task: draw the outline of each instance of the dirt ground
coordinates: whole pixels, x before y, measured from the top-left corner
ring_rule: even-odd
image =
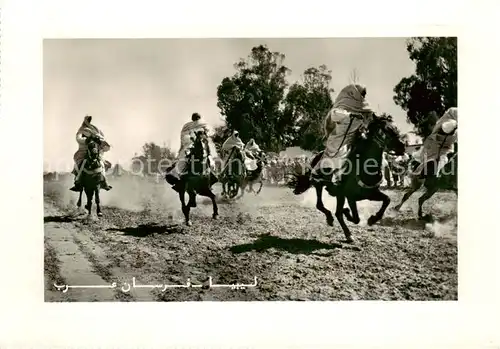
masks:
[[[315,209],[315,193],[311,190],[300,196],[294,196],[289,189],[281,187],[264,187],[259,195],[249,194],[234,202],[219,202],[219,220],[211,220],[212,205],[204,198],[198,197],[198,207],[192,210],[192,227],[184,226],[177,194],[166,184],[140,178],[122,178],[110,181],[114,188],[109,192],[101,192],[104,217],[87,217],[85,211],[76,211],[77,194],[67,190],[72,185],[66,180],[45,183],[45,301],[194,301],[327,300],[457,300],[457,202],[454,193],[440,192],[425,204],[424,210],[433,214],[438,222],[426,225],[415,220],[417,192],[398,214],[391,209],[404,194],[400,191],[387,191],[393,200],[383,220],[371,228],[366,225],[367,218],[379,209],[380,203],[359,202],[361,222],[358,226],[348,223],[356,243],[352,246],[340,242],[345,238],[337,222],[334,227],[327,226],[323,214]],[[226,288],[139,288],[123,289],[135,278],[137,285],[185,284],[189,277],[192,284],[206,285],[209,275],[216,284],[252,283],[257,276],[257,286],[241,290]],[[64,293],[56,289],[55,285],[110,285],[115,281],[117,288],[73,288]],[[333,210],[335,199],[325,196],[325,204]],[[215,191],[218,195],[221,189],[216,186]]]

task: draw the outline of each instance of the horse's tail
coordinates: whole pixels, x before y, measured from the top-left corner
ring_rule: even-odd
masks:
[[[170,174],[166,174],[165,176],[165,180],[171,185],[174,185],[178,183],[179,181],[179,179],[175,177]]]
[[[170,185],[174,185],[178,183],[179,181],[179,179],[171,174],[172,169],[176,166],[175,162],[174,164],[168,167],[165,172],[165,179]]]
[[[295,195],[300,195],[309,189],[312,185],[310,177],[310,171],[306,171],[305,173],[299,173],[296,171],[286,175],[287,179],[286,184],[291,190],[292,188]]]
[[[305,166],[301,164],[296,166],[293,172],[287,175],[288,179],[286,185],[293,190],[294,195],[300,195],[309,189],[313,184],[311,180],[311,174],[312,170],[318,163],[323,155],[323,152],[320,152],[314,157],[309,166]]]

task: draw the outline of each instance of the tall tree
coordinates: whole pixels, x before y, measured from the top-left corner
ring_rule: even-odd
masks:
[[[285,99],[285,107],[284,114],[286,134],[293,135],[293,145],[297,145],[306,150],[319,150],[323,148],[324,140],[324,134],[323,125],[324,119],[333,104],[331,94],[334,90],[330,86],[332,78],[331,71],[324,65],[317,67],[312,67],[305,70],[302,77],[302,81],[294,83],[290,88]]]
[[[176,157],[174,152],[166,145],[160,146],[153,142],[149,142],[144,144],[142,148],[142,152],[141,156],[135,157],[135,161],[139,161],[142,162],[143,170],[145,174],[149,174],[160,173],[164,172],[170,163],[165,160],[169,160],[173,161]]]
[[[220,156],[221,152],[221,149],[222,145],[227,138],[231,135],[231,130],[226,126],[228,125],[222,125],[214,128],[214,132],[212,136],[212,139],[216,147],[216,149]]]
[[[229,130],[238,130],[244,142],[253,137],[263,150],[278,151],[284,146],[284,136],[283,107],[282,103],[287,85],[286,76],[290,71],[284,64],[285,56],[278,52],[272,52],[264,44],[253,48],[246,59],[242,59],[234,65],[236,72],[233,76],[224,78],[217,89],[218,105],[225,119]]]
[[[407,43],[407,50],[410,58],[416,65],[415,73],[411,76],[403,78],[394,88],[395,95],[394,99],[395,103],[403,108],[407,113],[407,120],[415,126],[417,134],[425,138],[430,132],[436,120],[436,115],[442,115],[447,108],[457,106],[457,37],[419,37],[410,39]]]

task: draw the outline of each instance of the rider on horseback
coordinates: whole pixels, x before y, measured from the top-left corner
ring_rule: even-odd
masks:
[[[367,126],[374,114],[369,104],[365,99],[367,91],[365,87],[358,84],[350,84],[342,89],[336,99],[332,108],[327,115],[324,123],[324,127],[326,138],[326,146],[322,157],[311,173],[311,179],[316,182],[321,175],[321,169],[329,169],[337,172],[344,164],[350,150],[349,145],[357,132]],[[338,180],[338,175],[334,175],[332,179],[333,183]]]
[[[201,121],[201,116],[197,113],[193,113],[191,117],[192,121],[188,122],[183,126],[181,130],[180,141],[180,148],[176,162],[175,166],[169,171],[167,175],[174,177],[178,180],[184,174],[185,174],[187,162],[187,153],[190,147],[193,143],[193,139],[196,132],[201,131],[208,133],[208,128],[207,124]]]
[[[430,135],[425,139],[419,159],[420,165],[415,171],[416,176],[417,174],[421,179],[434,175],[440,178],[441,171],[449,161],[448,155],[453,151],[453,146],[457,139],[457,119],[458,109],[455,107],[450,107],[436,123]]]
[[[245,165],[251,170],[254,170],[256,166],[256,160],[261,151],[260,147],[257,144],[253,138],[244,146],[245,155],[248,159],[249,163]]]
[[[224,157],[222,169],[222,173],[224,172],[229,162],[229,157],[234,146],[242,150],[244,149],[245,145],[239,136],[239,132],[235,130],[232,134],[223,144],[221,150],[223,154]],[[242,152],[245,161],[246,158],[245,155],[245,152]]]
[[[75,167],[72,173],[76,175],[74,185],[70,190],[78,192],[82,190],[82,184],[80,181],[87,152],[87,141],[89,137],[93,137],[98,141],[101,155],[105,152],[109,151],[110,147],[108,143],[104,139],[104,133],[91,123],[93,117],[88,115],[85,118],[76,135],[76,140],[79,146],[78,150],[74,154]],[[109,191],[112,187],[107,182],[105,174],[105,161],[101,158],[101,169],[100,167],[102,177],[101,188]]]
[[[252,158],[255,159],[257,154],[259,154],[261,151],[260,147],[258,145],[253,138],[245,145],[244,149],[246,154],[247,155]]]

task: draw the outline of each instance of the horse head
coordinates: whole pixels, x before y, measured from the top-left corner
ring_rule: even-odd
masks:
[[[381,116],[374,116],[373,120],[369,124],[366,131],[361,137],[373,142],[383,150],[393,150],[396,155],[404,155],[406,148],[402,135],[389,117]]]
[[[205,131],[197,131],[192,138],[192,143],[188,150],[187,156],[188,160],[188,172],[194,175],[199,175],[204,173],[207,167],[208,157],[210,154],[208,143],[208,137]]]
[[[198,159],[202,159],[204,156],[204,151],[209,149],[206,145],[207,141],[207,136],[205,132],[201,130],[196,132],[195,132],[193,137],[192,138],[191,153]]]
[[[231,158],[236,159],[243,161],[244,158],[243,151],[239,146],[233,146],[230,151],[231,155],[232,153]]]
[[[233,146],[229,151],[229,156],[227,160],[224,172],[224,176],[233,177],[238,177],[243,175],[245,170],[244,158],[243,149],[237,146]]]
[[[99,167],[100,165],[101,160],[100,155],[100,145],[101,143],[100,139],[92,136],[88,137],[87,136],[86,143],[87,148],[86,159],[86,163],[85,167],[89,169],[95,169]]]

